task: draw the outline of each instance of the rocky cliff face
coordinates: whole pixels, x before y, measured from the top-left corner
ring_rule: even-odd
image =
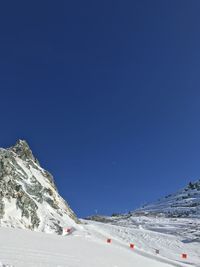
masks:
[[[26,141],[19,140],[14,147],[6,149],[0,149],[0,222],[1,226],[25,228],[38,231],[50,232],[54,232],[58,234],[62,234],[63,228],[75,225],[79,222],[76,216],[69,206],[58,193],[52,175],[41,167],[38,161],[34,156]]]

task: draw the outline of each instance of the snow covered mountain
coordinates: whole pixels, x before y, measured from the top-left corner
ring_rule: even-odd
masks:
[[[139,209],[133,212],[134,215],[150,215],[150,216],[154,215],[158,216],[158,215],[162,216],[163,215],[169,217],[199,217],[200,219],[200,180],[199,180],[195,182],[190,182],[186,187],[173,194],[171,194],[163,198],[162,198],[154,203],[146,205]]]
[[[199,187],[200,181],[189,184],[186,188],[155,203],[142,208],[128,214],[108,217],[100,216],[92,219],[101,221],[100,222],[80,220],[81,224],[71,209],[58,193],[52,176],[40,166],[39,162],[33,155],[26,141],[19,140],[15,146],[7,149],[0,149],[0,227],[0,266],[17,267],[38,266],[59,267],[63,266],[80,267],[84,266],[109,267],[128,267],[135,266],[167,267],[200,266],[200,246]],[[74,227],[69,235],[60,236],[56,235],[48,235],[41,232],[62,234],[64,227]],[[134,249],[129,246],[134,244]],[[183,259],[183,254],[188,256]],[[27,231],[28,228],[35,231]]]
[[[76,225],[79,222],[76,216],[69,206],[59,194],[55,185],[52,175],[41,167],[37,159],[33,155],[26,141],[20,140],[13,147],[6,149],[0,148],[0,225],[10,227],[28,229],[45,232],[53,232],[61,235],[64,227]]]
[[[87,219],[95,221],[103,222],[107,223],[115,221],[122,218],[125,220],[131,217],[143,216],[154,217],[182,218],[200,218],[200,180],[195,182],[191,182],[184,188],[175,193],[166,196],[153,203],[145,205],[144,206],[126,214],[113,214],[113,216],[105,216],[99,215],[89,216]]]

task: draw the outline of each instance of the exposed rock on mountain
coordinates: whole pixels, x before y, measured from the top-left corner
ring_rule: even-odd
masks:
[[[185,188],[173,194],[171,194],[163,198],[162,198],[154,203],[146,205],[139,209],[134,212],[133,214],[140,214],[160,216],[165,215],[163,216],[172,217],[200,217],[200,180],[199,180],[195,182],[190,182]]]
[[[171,194],[151,204],[148,204],[127,214],[113,214],[112,216],[108,216],[96,215],[87,217],[86,219],[106,223],[114,223],[118,224],[121,220],[129,222],[129,223],[133,221],[135,217],[145,216],[152,217],[184,218],[200,218],[200,180],[194,182],[190,182],[186,187],[173,194]]]
[[[6,149],[1,148],[0,151],[0,224],[3,226],[25,228],[38,231],[50,232],[54,232],[61,235],[64,227],[74,225],[79,222],[76,216],[69,206],[59,194],[54,183],[52,175],[41,167],[38,161],[34,156],[26,141],[20,140],[13,147]]]

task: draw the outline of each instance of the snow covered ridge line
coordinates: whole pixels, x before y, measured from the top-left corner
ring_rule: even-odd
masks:
[[[145,205],[141,208],[133,212],[133,214],[138,215],[145,214],[154,216],[159,214],[164,216],[171,217],[180,217],[185,218],[189,217],[194,218],[200,218],[200,180],[198,180],[194,182],[191,182],[184,188],[173,194],[169,194],[169,195],[163,198],[162,198],[154,203]]]
[[[7,149],[0,149],[0,225],[2,226],[27,229],[49,233],[56,233],[61,235],[64,227],[67,225],[78,227],[79,220],[64,199],[59,194],[55,185],[54,180],[52,175],[41,167],[38,160],[34,156],[26,141],[20,139],[16,144],[16,145]]]
[[[147,204],[142,206],[142,207],[132,211],[126,214],[115,213],[111,216],[93,215],[86,218],[86,219],[91,220],[107,223],[113,223],[113,221],[117,221],[122,219],[126,220],[132,217],[136,217],[145,216],[154,218],[158,217],[175,218],[200,218],[200,179],[194,182],[191,182],[184,188],[175,193],[166,196],[153,203]]]

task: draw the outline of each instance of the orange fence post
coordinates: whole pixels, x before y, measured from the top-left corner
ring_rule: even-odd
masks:
[[[187,254],[185,253],[183,253],[182,256],[183,259],[186,259],[187,258]]]

